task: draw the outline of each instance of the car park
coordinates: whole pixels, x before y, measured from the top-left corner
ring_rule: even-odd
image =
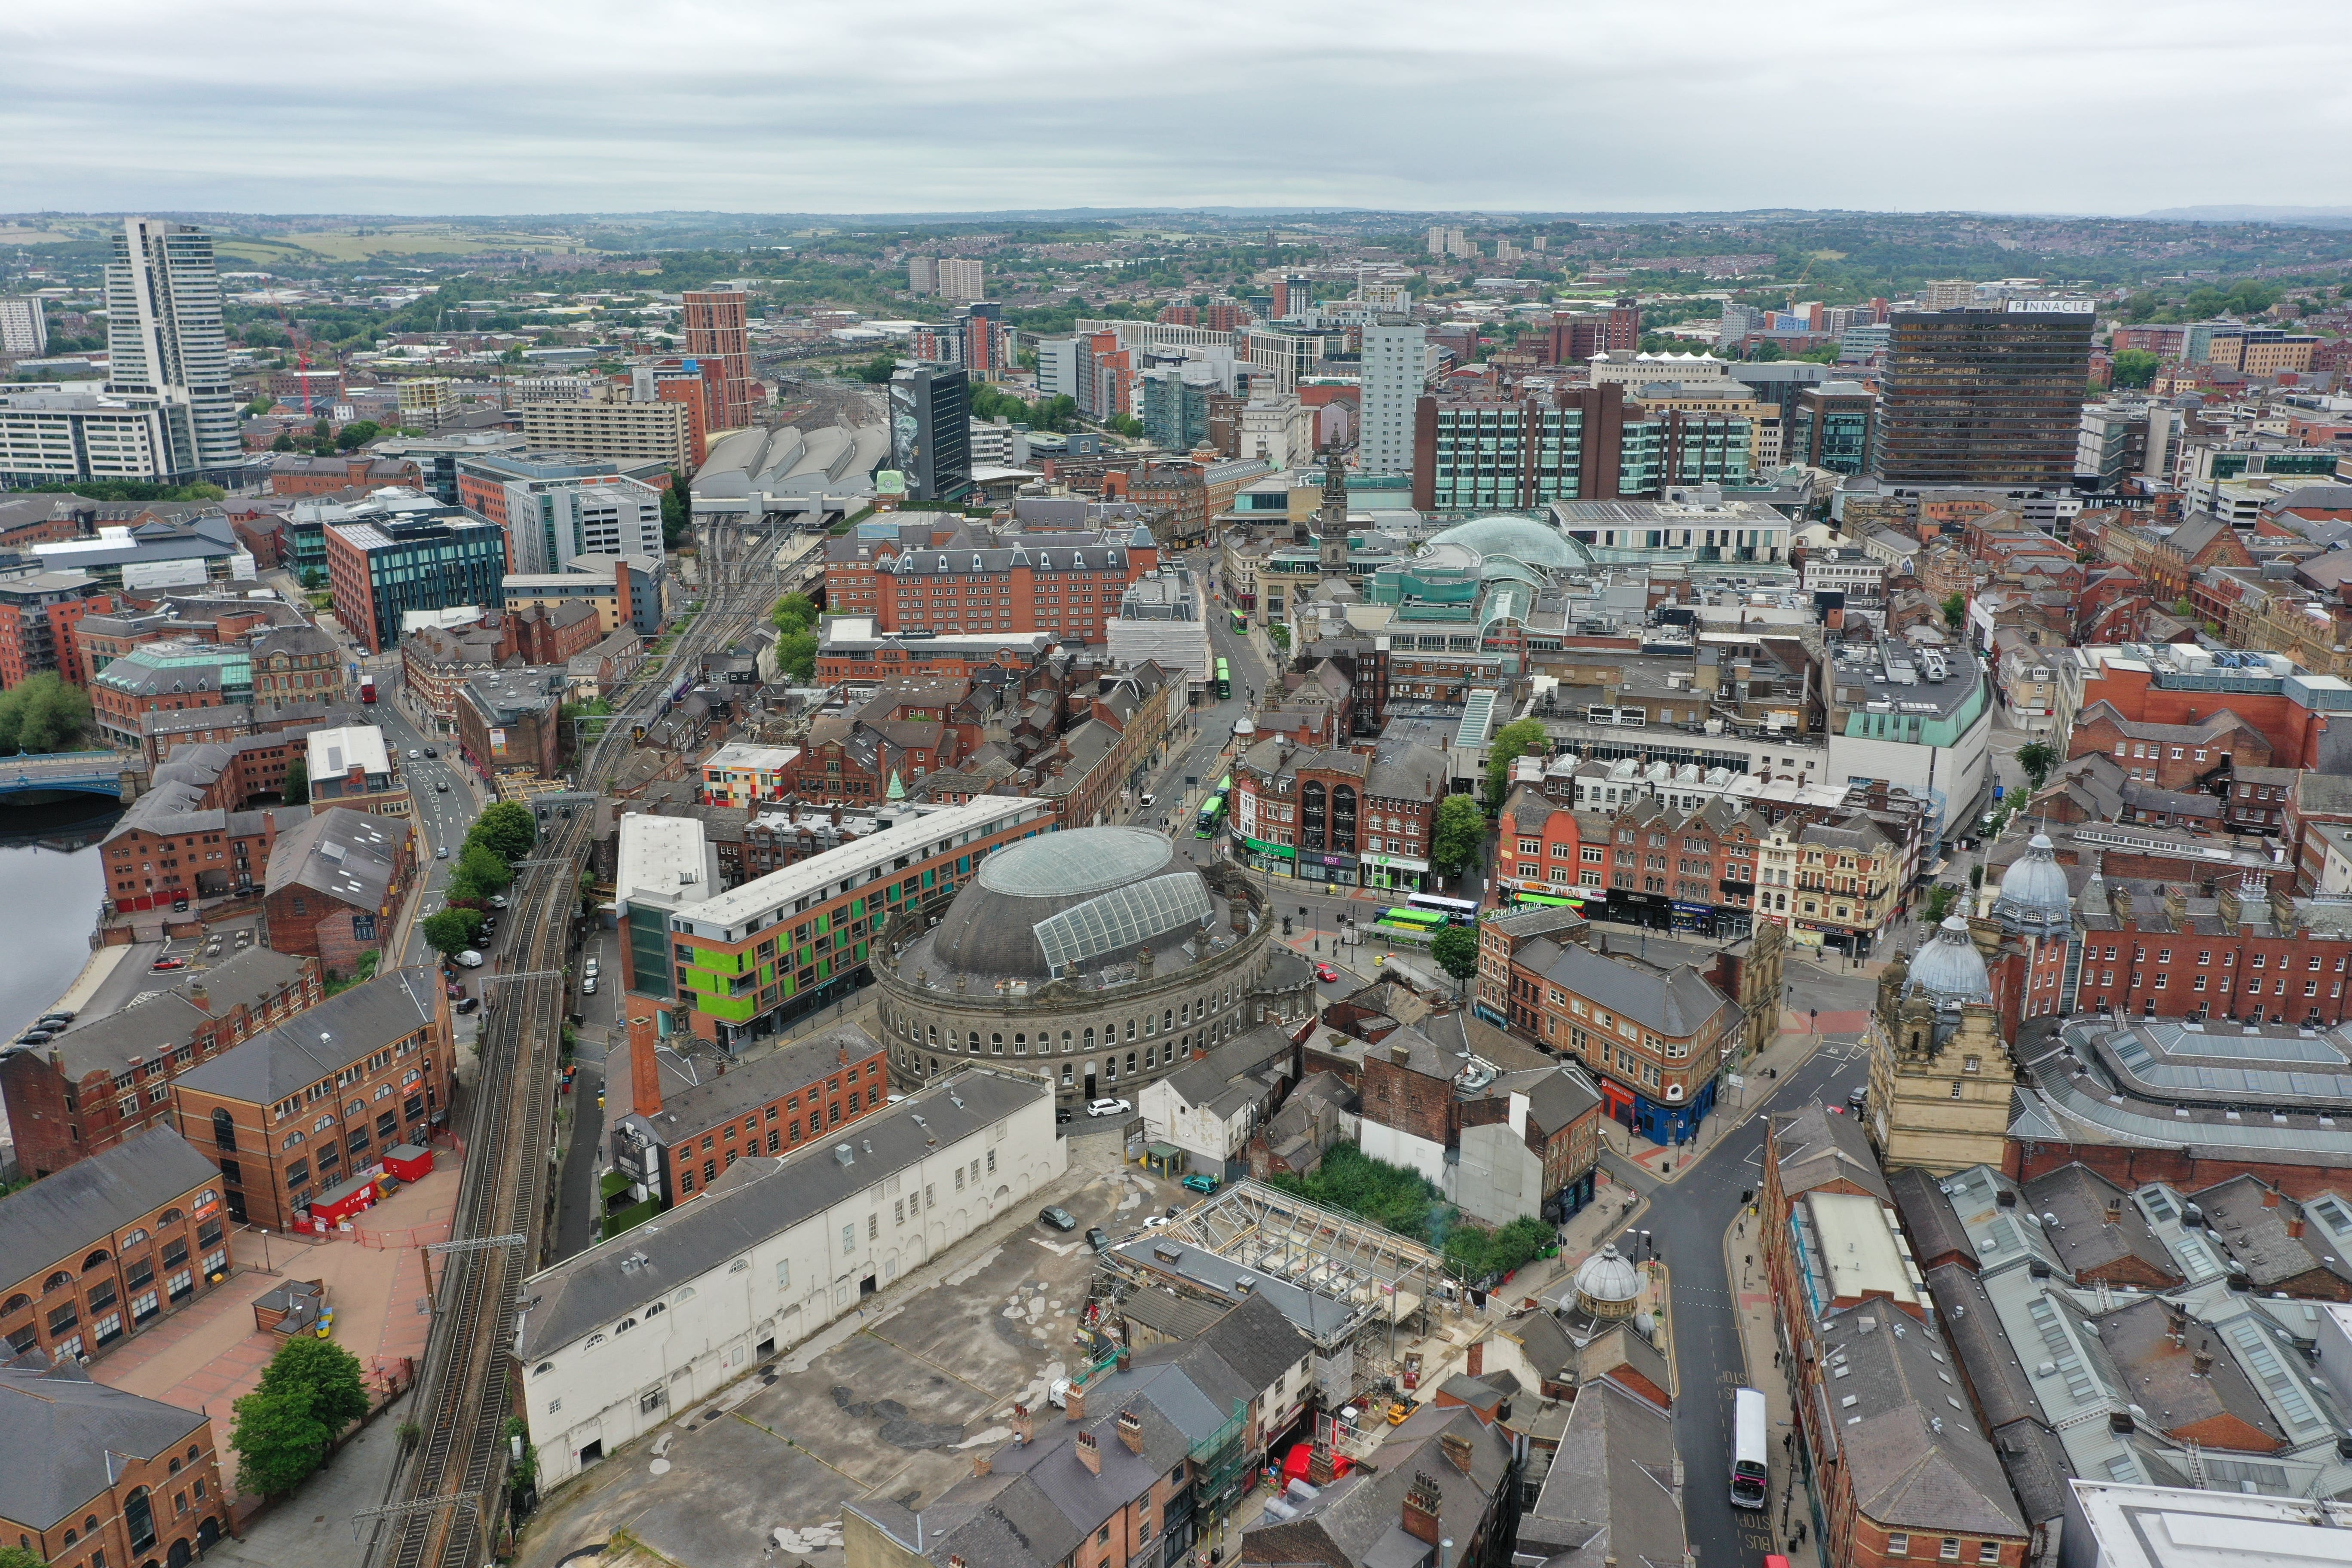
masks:
[[[1087,1114],[1091,1117],[1100,1117],[1125,1114],[1132,1110],[1131,1103],[1124,1099],[1097,1099],[1087,1102]]]
[[[1077,1223],[1073,1215],[1058,1205],[1049,1205],[1040,1210],[1039,1220],[1053,1229],[1066,1233],[1076,1229]]]

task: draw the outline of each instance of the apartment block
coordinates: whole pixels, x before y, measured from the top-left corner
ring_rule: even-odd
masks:
[[[524,404],[520,409],[526,450],[573,453],[594,458],[659,461],[683,473],[695,468],[692,418],[686,404],[656,395],[647,400]]]

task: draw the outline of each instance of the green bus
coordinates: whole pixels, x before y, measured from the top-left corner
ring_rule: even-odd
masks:
[[[1246,618],[1245,612],[1238,607],[1230,610],[1232,630],[1238,635],[1246,632]]]
[[[1231,695],[1231,680],[1229,660],[1220,657],[1215,663],[1215,682],[1218,699],[1229,699]]]
[[[1223,775],[1216,787],[1216,793],[1223,795],[1231,795],[1233,787],[1233,781],[1231,775]]]
[[[1521,891],[1516,897],[1516,902],[1520,905],[1545,907],[1581,909],[1584,901],[1580,899],[1558,897],[1547,894]]]
[[[1434,911],[1399,907],[1387,910],[1376,919],[1375,924],[1401,930],[1408,930],[1433,933],[1444,928],[1449,922],[1445,915]]]
[[[1227,797],[1223,792],[1210,797],[1200,809],[1196,824],[1196,837],[1206,839],[1213,837],[1223,817]]]

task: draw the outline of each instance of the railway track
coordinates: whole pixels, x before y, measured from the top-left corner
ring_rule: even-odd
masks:
[[[378,1510],[364,1561],[373,1568],[472,1568],[489,1560],[509,1450],[503,1427],[513,1408],[510,1346],[520,1284],[537,1266],[543,1240],[572,902],[594,823],[593,812],[561,818],[535,847],[519,887],[516,912],[530,934],[504,994],[488,1010],[468,1151],[419,1395],[421,1438],[395,1478],[387,1507]],[[777,595],[773,563],[790,534],[761,540],[735,524],[717,524],[706,535],[705,608],[654,679],[625,699],[619,717],[578,763],[582,787],[597,790],[627,742],[628,719],[655,709],[681,672],[757,622]]]

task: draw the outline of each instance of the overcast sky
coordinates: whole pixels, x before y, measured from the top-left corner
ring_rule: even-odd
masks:
[[[372,9],[230,0],[121,0],[101,9],[13,0],[0,11],[0,209],[504,214],[709,208],[763,212],[946,211],[1058,205],[1359,205],[1422,210],[1721,209],[1765,206],[2114,212],[2210,203],[2339,204],[2348,188],[2328,153],[2352,118],[2342,5],[2313,0],[1478,0],[1137,4],[1130,0],[412,0]]]

